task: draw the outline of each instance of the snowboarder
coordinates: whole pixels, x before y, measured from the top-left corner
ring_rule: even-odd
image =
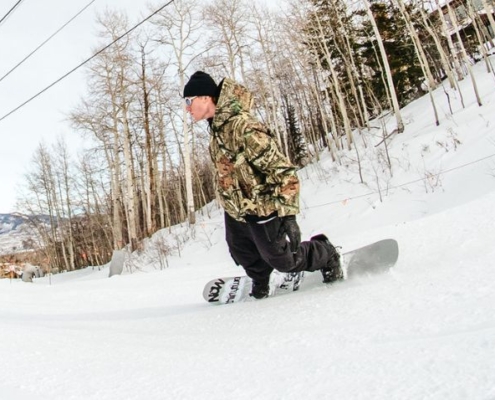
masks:
[[[209,74],[198,70],[190,78],[183,91],[187,111],[195,122],[207,120],[209,124],[210,139],[209,150],[216,171],[217,196],[225,212],[226,239],[230,253],[236,264],[241,265],[253,282],[251,296],[260,299],[267,297],[270,291],[269,284],[271,272],[275,269],[281,272],[321,271],[325,284],[343,278],[339,254],[324,234],[316,235],[308,241],[301,242],[301,234],[296,219],[299,209],[299,194],[300,186],[295,167],[281,152],[269,129],[251,114],[253,95],[243,86],[228,78],[224,78],[218,86]]]

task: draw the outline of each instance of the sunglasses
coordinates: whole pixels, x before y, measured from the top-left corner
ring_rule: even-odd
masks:
[[[197,97],[199,96],[192,96],[194,97],[189,97],[185,98],[185,102],[186,106],[190,107],[191,105],[192,107],[193,100]]]

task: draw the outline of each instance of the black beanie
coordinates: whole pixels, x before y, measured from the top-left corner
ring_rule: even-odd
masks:
[[[184,88],[184,97],[203,96],[207,96],[216,97],[218,92],[218,88],[214,80],[206,73],[201,71],[197,71],[192,75],[187,83]]]

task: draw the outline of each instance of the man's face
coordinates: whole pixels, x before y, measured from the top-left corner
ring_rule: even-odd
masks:
[[[196,123],[201,120],[206,119],[211,117],[211,98],[207,96],[195,96],[191,97],[185,97],[186,106],[186,110],[191,116]]]

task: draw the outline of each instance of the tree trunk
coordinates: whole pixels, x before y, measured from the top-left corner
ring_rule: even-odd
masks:
[[[382,38],[371,10],[368,0],[363,0],[365,5],[368,16],[373,28],[380,52],[384,69],[385,69],[387,84],[390,96],[391,103],[393,108],[397,123],[397,132],[400,133],[404,131],[404,126],[401,114],[396,92],[393,81],[389,63],[387,55],[384,47]]]

